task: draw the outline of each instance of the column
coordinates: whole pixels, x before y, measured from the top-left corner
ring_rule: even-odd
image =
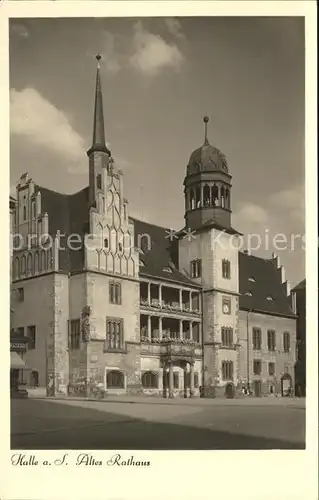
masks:
[[[159,317],[159,338],[162,339],[162,317]]]
[[[169,398],[173,398],[173,364],[174,363],[170,362],[169,367]]]
[[[192,291],[190,291],[189,294],[189,307],[191,311],[192,309]]]
[[[160,283],[159,288],[159,304],[161,308],[162,305],[162,286]]]
[[[150,306],[151,302],[151,284],[149,281],[148,286],[148,303]]]
[[[184,373],[184,398],[187,398],[187,364],[185,361],[183,369]]]
[[[179,338],[182,339],[183,339],[183,320],[180,320],[180,325]]]
[[[194,393],[194,363],[191,363],[190,366],[190,397],[193,397]]]
[[[191,341],[193,338],[193,324],[190,320],[189,325],[189,334]]]
[[[150,341],[151,338],[151,316],[148,316],[148,337]]]
[[[180,289],[179,292],[179,302],[180,310],[182,311],[183,304],[182,299],[182,289]]]

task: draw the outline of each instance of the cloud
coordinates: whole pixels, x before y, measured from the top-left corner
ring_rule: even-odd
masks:
[[[261,224],[266,225],[269,221],[269,215],[265,209],[258,205],[250,203],[241,206],[240,210],[237,211],[235,216],[238,221],[245,221],[254,224]]]
[[[182,39],[185,37],[183,31],[182,33],[182,28],[181,24],[178,20],[177,18],[168,18],[164,20],[166,27],[170,34],[171,34],[177,38]]]
[[[161,36],[151,33],[145,29],[140,21],[134,26],[133,47],[134,51],[130,58],[130,65],[146,76],[156,76],[163,68],[171,68],[175,70],[179,70],[184,59],[182,54],[176,44],[166,42]]]
[[[12,33],[20,37],[24,38],[28,38],[30,35],[29,31],[27,29],[23,24],[17,23],[13,23],[10,25],[11,31]]]
[[[288,189],[282,190],[278,192],[273,194],[270,198],[270,203],[280,211],[283,211],[288,213],[290,219],[294,221],[299,222],[305,223],[305,188],[303,184],[292,187]]]
[[[61,156],[70,164],[71,171],[73,165],[77,164],[77,170],[79,170],[79,162],[83,162],[85,158],[85,143],[83,139],[73,128],[67,115],[42,96],[35,88],[26,88],[20,91],[12,89],[10,93],[10,130],[12,134],[23,136],[36,145],[44,147]]]

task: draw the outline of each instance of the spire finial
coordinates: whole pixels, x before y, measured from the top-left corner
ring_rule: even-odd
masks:
[[[206,114],[203,118],[203,121],[205,125],[205,137],[204,144],[207,145],[209,144],[207,132],[207,125],[209,121],[209,118]]]
[[[103,103],[101,82],[100,71],[100,61],[102,57],[99,52],[95,57],[97,61],[96,83],[95,92],[94,122],[93,125],[93,138],[92,145],[87,153],[89,156],[92,152],[96,151],[108,153],[110,156],[110,152],[105,144],[104,120],[103,107]]]

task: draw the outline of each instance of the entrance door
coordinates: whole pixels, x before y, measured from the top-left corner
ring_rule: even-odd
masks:
[[[229,383],[228,385],[227,383],[225,390],[225,394],[226,398],[233,398],[234,396],[234,389],[233,384]]]
[[[260,397],[261,395],[261,381],[259,380],[256,381],[255,380],[253,384],[254,388],[254,393],[256,397]]]
[[[292,380],[289,374],[287,374],[283,376],[281,380],[281,385],[282,395],[283,397],[287,397],[291,395],[292,384]]]

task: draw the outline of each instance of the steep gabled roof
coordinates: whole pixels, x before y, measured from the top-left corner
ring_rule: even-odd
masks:
[[[239,290],[240,294],[239,303],[240,308],[245,309],[251,309],[265,312],[272,314],[293,315],[289,300],[285,293],[284,287],[281,281],[280,271],[276,268],[273,260],[265,259],[239,252]]]
[[[187,275],[175,268],[173,254],[174,250],[174,246],[169,237],[169,230],[159,226],[132,218],[129,220],[134,224],[135,232],[135,246],[140,248],[141,252],[140,259],[144,265],[140,269],[140,275],[157,278],[170,281],[177,282],[193,287],[198,287]],[[170,268],[171,272],[164,271],[165,268]]]
[[[303,280],[295,286],[292,290],[292,292],[296,292],[305,290],[306,288],[306,279]]]

